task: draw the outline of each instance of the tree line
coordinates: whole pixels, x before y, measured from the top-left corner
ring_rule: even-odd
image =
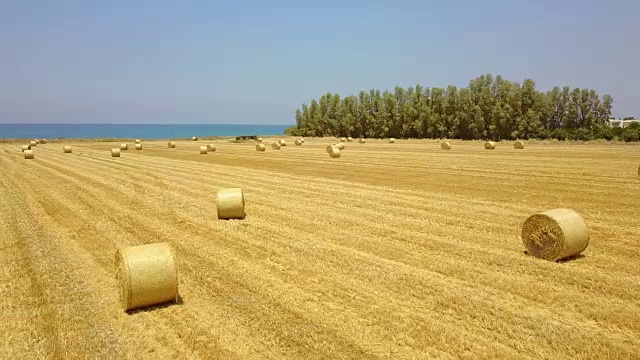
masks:
[[[499,76],[485,74],[470,81],[468,87],[460,88],[451,85],[446,88],[416,86],[407,88],[397,87],[392,92],[379,90],[361,91],[356,95],[342,97],[338,94],[327,93],[296,110],[296,124],[285,132],[297,136],[345,136],[375,138],[446,138],[495,140],[512,139],[547,138],[587,140],[598,138],[613,139],[617,137],[629,141],[637,141],[640,136],[640,130],[635,126],[630,129],[611,129],[608,122],[614,101],[610,95],[599,96],[595,90],[564,87],[555,87],[546,93],[538,90],[534,81],[528,78],[522,83],[508,81]]]

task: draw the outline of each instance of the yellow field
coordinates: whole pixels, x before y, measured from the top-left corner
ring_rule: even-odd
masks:
[[[36,146],[34,160],[25,160],[18,144],[0,145],[0,358],[205,359],[355,359],[496,358],[597,359],[640,358],[640,146],[621,144],[570,145],[554,143],[526,143],[524,150],[513,150],[513,142],[499,143],[494,151],[486,151],[481,143],[453,141],[451,151],[440,150],[438,141],[374,141],[348,143],[340,159],[331,159],[325,151],[328,139],[308,139],[302,147],[294,146],[292,137],[280,151],[270,149],[271,140],[265,138],[266,152],[257,152],[252,142],[237,144],[225,141],[178,141],[176,149],[168,149],[165,141],[143,141],[144,150],[123,150],[120,158],[111,158],[110,149],[119,143],[90,142],[72,143],[73,154],[62,154],[62,142]],[[182,303],[125,313],[119,305],[114,263],[116,247],[166,241],[175,249]],[[531,213],[559,207],[571,207],[583,216],[591,232],[590,244],[581,258],[555,264],[525,255],[519,236],[522,223]],[[241,187],[245,190],[247,219],[241,221],[217,221],[214,194],[223,187]],[[198,145],[217,144],[217,152],[200,156]]]

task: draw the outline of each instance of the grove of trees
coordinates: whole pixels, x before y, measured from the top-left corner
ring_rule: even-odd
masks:
[[[537,90],[534,80],[527,79],[521,84],[486,74],[470,81],[467,87],[430,88],[419,85],[407,88],[396,87],[393,92],[376,90],[362,91],[358,94],[342,97],[338,94],[327,93],[296,110],[296,125],[288,129],[286,133],[297,136],[345,136],[375,138],[444,138],[501,140],[508,139],[550,138],[588,140],[596,138],[614,139],[618,137],[627,141],[637,141],[640,136],[640,130],[635,126],[629,129],[611,129],[608,122],[611,115],[613,100],[609,95],[599,96],[594,90],[564,87],[556,87],[545,93]]]

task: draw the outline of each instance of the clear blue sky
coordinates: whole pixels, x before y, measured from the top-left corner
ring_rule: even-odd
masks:
[[[0,0],[0,123],[46,122],[177,123],[293,123],[294,109],[328,91],[349,95],[366,88],[391,89],[397,85],[406,87],[419,83],[425,86],[467,85],[469,80],[484,73],[499,74],[512,81],[533,78],[544,92],[555,85],[595,89],[600,94],[610,93],[614,99],[614,116],[640,116],[640,1],[536,0],[385,1],[182,1]]]

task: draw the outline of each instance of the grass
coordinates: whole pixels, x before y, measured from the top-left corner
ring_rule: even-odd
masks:
[[[221,139],[213,156],[199,156],[201,142],[177,141],[176,149],[168,149],[165,141],[144,141],[144,148],[113,161],[108,151],[122,142],[69,141],[74,153],[63,154],[59,144],[38,145],[35,160],[24,161],[18,142],[0,144],[0,338],[0,358],[224,358],[239,359],[504,358],[635,358],[640,344],[640,250],[637,202],[640,185],[637,170],[640,159],[637,146],[621,144],[526,143],[524,151],[513,149],[513,142],[497,143],[495,151],[485,151],[482,142],[452,141],[451,151],[440,150],[438,141],[371,140],[350,143],[338,159],[329,159],[324,148],[336,139],[307,139],[303,146],[256,152],[253,143],[231,143]],[[175,249],[182,303],[126,314],[119,308],[114,259],[116,247],[166,241]],[[581,258],[561,263],[550,263],[525,255],[519,235],[523,221],[533,212],[567,206],[581,214],[591,230],[591,243]],[[242,187],[245,193],[247,218],[242,221],[216,221],[215,195],[218,188]]]

